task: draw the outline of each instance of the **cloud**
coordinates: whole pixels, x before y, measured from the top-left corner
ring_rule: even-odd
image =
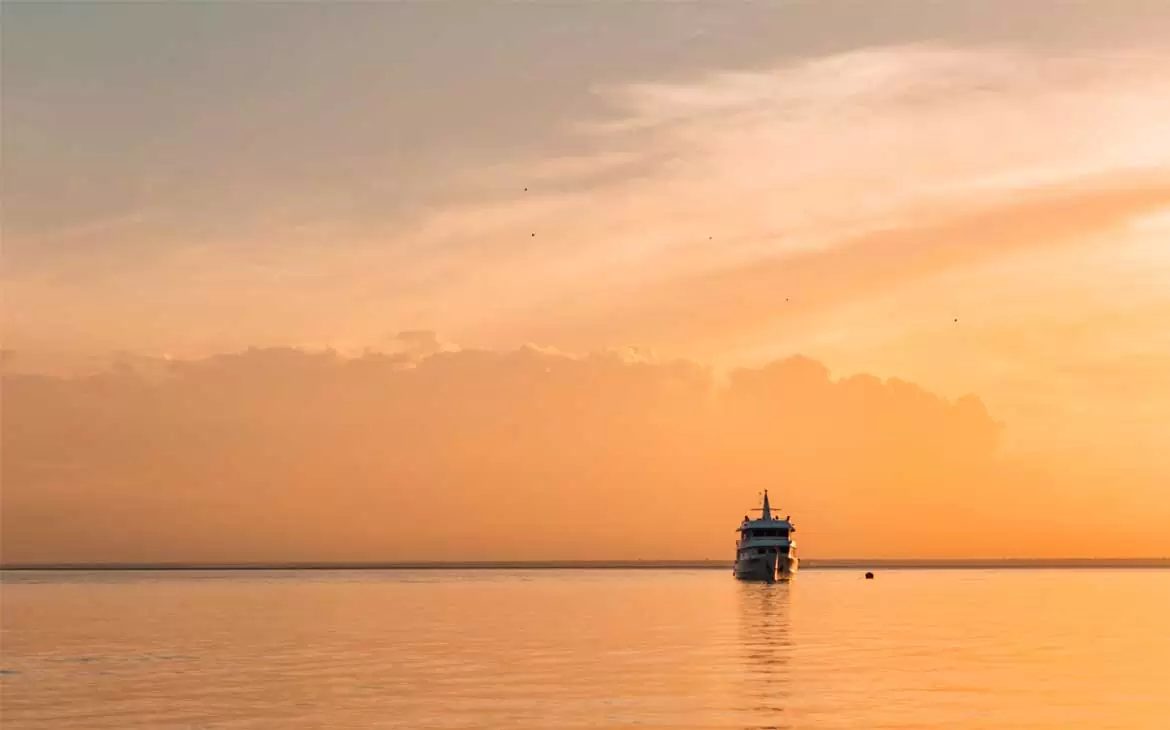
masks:
[[[789,287],[787,272],[816,256],[837,280],[880,261],[876,281],[896,270],[902,284],[935,276],[939,269],[1012,253],[997,240],[1003,223],[1031,208],[1030,236],[1013,234],[1014,247],[1078,245],[1083,235],[1058,220],[1077,205],[1098,211],[1128,188],[1133,219],[1148,220],[1170,170],[1170,138],[1160,120],[1170,117],[1170,63],[1166,54],[1106,51],[1070,53],[912,45],[863,49],[753,69],[713,73],[678,82],[609,85],[591,90],[606,111],[581,118],[569,148],[536,159],[512,158],[449,171],[449,190],[409,212],[373,217],[351,210],[332,218],[319,206],[289,206],[278,215],[255,214],[210,229],[142,228],[141,221],[79,233],[66,255],[37,257],[5,279],[13,311],[5,333],[14,347],[80,349],[142,348],[196,355],[261,344],[336,345],[350,350],[381,343],[387,320],[403,327],[437,329],[464,343],[509,347],[532,340],[584,351],[635,342],[694,357],[723,357],[662,311],[714,311],[722,339],[735,341],[734,351],[753,349],[775,314],[766,296],[735,310],[742,319],[728,324],[718,280],[751,279],[747,286]],[[858,298],[803,297],[798,316],[806,330]],[[149,255],[125,257],[123,243],[166,240]],[[891,246],[891,237],[914,237],[913,245]],[[1088,223],[1127,226],[1112,218]]]
[[[415,359],[458,348],[451,344],[442,341],[435,332],[427,330],[412,330],[397,333],[391,339],[391,345],[393,349],[409,359]]]
[[[37,351],[135,349],[193,357],[258,345],[332,346],[347,353],[382,348],[395,363],[450,348],[423,335],[388,344],[385,326],[440,330],[462,344],[506,349],[534,341],[576,353],[643,343],[654,352],[728,366],[802,351],[849,371],[896,374],[950,395],[974,390],[1020,433],[1085,445],[1140,445],[1144,463],[1163,459],[1161,424],[1170,408],[1165,388],[1132,389],[1170,361],[1165,335],[1167,251],[1163,220],[1170,196],[1170,58],[1163,52],[1068,52],[914,45],[870,48],[666,83],[626,83],[592,89],[607,111],[582,117],[571,145],[534,161],[515,157],[450,172],[450,189],[407,214],[316,216],[329,206],[288,206],[217,239],[235,220],[209,231],[150,229],[151,255],[127,257],[111,244],[159,223],[155,218],[72,232],[69,255],[6,275],[6,343],[20,351],[20,370],[40,369]],[[1126,427],[1099,434],[1105,421]]]
[[[605,296],[582,306],[570,291],[548,299],[546,308],[559,314],[558,320],[536,330],[539,337],[552,338],[572,331],[581,343],[606,338],[617,342],[653,339],[728,358],[760,342],[774,341],[773,331],[782,325],[789,341],[823,332],[825,317],[846,307],[961,272],[976,272],[1022,254],[1060,254],[1043,260],[1049,269],[1059,269],[1062,256],[1101,240],[1170,200],[1170,174],[1163,177],[1138,176],[1131,180],[1111,180],[1054,189],[1033,190],[1017,198],[956,214],[842,238],[830,247],[758,256],[754,260],[710,267],[664,281],[646,282],[623,287],[611,284]],[[986,277],[984,291],[1015,285],[1012,275]],[[941,299],[934,304],[937,319],[950,321],[950,303]],[[1121,241],[1114,240],[1111,249],[1114,260],[1125,254]]]
[[[887,231],[971,224],[964,248],[995,246],[977,227],[985,212],[1062,194],[1091,198],[1090,187],[1109,189],[1166,176],[1170,163],[1170,137],[1161,121],[1170,117],[1170,58],[1164,52],[1030,52],[1013,49],[908,45],[862,49],[755,69],[707,74],[684,82],[607,85],[591,92],[607,111],[581,118],[570,148],[531,160],[510,158],[464,170],[451,166],[447,191],[410,211],[373,217],[354,210],[330,218],[321,206],[289,206],[278,215],[255,214],[207,230],[100,228],[85,233],[65,255],[36,258],[5,283],[18,308],[9,333],[25,341],[51,335],[114,348],[144,346],[173,350],[180,330],[187,351],[211,352],[269,342],[376,344],[387,320],[448,332],[459,341],[514,345],[531,338],[578,350],[615,345],[555,331],[564,306],[572,319],[611,318],[611,295],[668,286],[710,273],[850,246]],[[167,239],[166,249],[127,259],[123,242]],[[669,345],[648,321],[637,342]],[[638,304],[627,295],[622,321],[639,322]],[[1062,230],[1042,232],[1047,246],[1067,232]],[[924,245],[953,249],[949,241],[933,240]],[[202,294],[213,288],[218,296],[210,306]]]
[[[1064,508],[1110,492],[1108,484],[1070,485],[1039,469],[1024,473],[997,454],[1001,428],[975,396],[947,401],[911,383],[862,375],[834,380],[819,362],[795,357],[720,377],[697,362],[601,353],[579,357],[527,346],[513,351],[462,349],[409,356],[372,353],[357,358],[291,349],[257,349],[195,361],[170,361],[164,374],[137,372],[138,363],[88,378],[4,375],[2,546],[5,561],[324,560],[725,557],[731,526],[764,487],[797,517],[807,552],[817,555],[1097,554],[1082,541],[1083,515]],[[1138,513],[1098,511],[1094,537],[1111,540],[1110,553],[1141,553],[1165,539],[1159,514],[1168,506],[1151,499]],[[1030,528],[1005,536],[991,524],[1005,510]],[[1078,526],[1075,537],[1049,542],[1071,524]],[[1025,491],[1022,474],[1042,486]]]
[[[1034,246],[1059,256],[1059,247],[1080,245],[1087,232],[1124,226],[1170,201],[1170,137],[1160,120],[1170,117],[1170,56],[1160,53],[1043,54],[1007,49],[902,46],[866,49],[758,70],[711,74],[686,83],[638,83],[595,90],[611,107],[610,117],[583,121],[578,130],[600,170],[620,159],[621,176],[591,178],[574,186],[544,180],[561,161],[553,158],[517,168],[499,181],[502,188],[526,192],[437,208],[402,236],[410,241],[435,299],[450,303],[433,323],[463,339],[539,339],[578,348],[612,344],[595,336],[612,322],[638,329],[634,341],[674,344],[652,312],[641,311],[642,292],[683,291],[673,306],[704,310],[711,304],[688,283],[732,271],[769,271],[784,285],[783,271],[824,253],[824,268],[838,264],[848,273],[881,263],[876,278],[892,268],[915,279]],[[759,308],[746,312],[745,329],[771,312]],[[572,158],[573,167],[590,170],[587,153]],[[1059,220],[1087,219],[1088,230]],[[821,312],[841,303],[820,301]]]

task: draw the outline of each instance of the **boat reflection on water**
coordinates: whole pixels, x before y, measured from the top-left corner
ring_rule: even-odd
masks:
[[[744,726],[750,730],[785,730],[792,727],[790,708],[793,642],[790,628],[792,583],[739,583],[739,645],[741,661],[739,696],[745,716]]]

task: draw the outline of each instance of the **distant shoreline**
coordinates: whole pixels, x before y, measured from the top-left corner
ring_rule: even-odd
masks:
[[[635,560],[631,561],[512,561],[416,562],[412,561],[376,562],[198,563],[34,563],[0,564],[0,571],[252,571],[275,570],[562,570],[575,569],[598,570],[663,569],[731,569],[730,561],[706,560]],[[1170,569],[1170,557],[1166,558],[1106,559],[803,559],[800,569],[887,569],[902,570],[945,569],[1062,569],[1085,568],[1099,569],[1122,568],[1147,569]]]

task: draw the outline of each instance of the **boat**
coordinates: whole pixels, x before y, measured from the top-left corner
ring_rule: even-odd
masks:
[[[795,527],[788,516],[782,519],[773,516],[767,491],[764,491],[762,508],[755,510],[762,514],[757,520],[745,516],[739,527],[734,575],[738,580],[772,582],[790,580],[795,574],[799,565],[794,537]]]

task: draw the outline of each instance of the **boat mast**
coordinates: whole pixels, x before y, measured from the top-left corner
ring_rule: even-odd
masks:
[[[764,494],[761,518],[763,520],[770,520],[771,518],[770,504],[767,490],[764,490]]]

